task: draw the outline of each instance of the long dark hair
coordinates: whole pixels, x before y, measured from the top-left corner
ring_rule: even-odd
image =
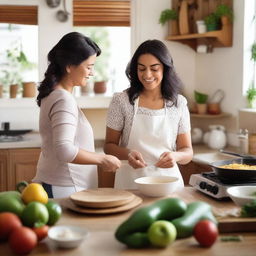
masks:
[[[66,73],[66,66],[71,65],[78,65],[82,62],[87,59],[91,56],[95,54],[100,55],[101,51],[97,44],[87,37],[80,33],[76,32],[72,32],[63,36],[60,40],[52,49],[48,54],[48,67],[44,75],[44,80],[40,84],[38,88],[39,93],[37,97],[37,103],[39,107],[41,104],[41,100],[48,95],[54,90],[54,86],[61,80]]]
[[[140,45],[135,52],[133,56],[126,69],[126,75],[130,82],[130,86],[127,90],[128,95],[130,103],[134,105],[134,101],[139,95],[143,90],[143,84],[139,81],[137,73],[138,59],[141,55],[146,54],[150,54],[157,58],[164,66],[162,83],[161,84],[161,92],[164,99],[171,100],[175,106],[177,103],[177,99],[178,93],[180,93],[182,88],[182,84],[174,69],[173,62],[172,58],[167,48],[164,43],[158,40],[147,40]]]

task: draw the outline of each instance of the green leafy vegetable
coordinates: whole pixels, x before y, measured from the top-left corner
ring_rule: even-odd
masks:
[[[236,235],[232,236],[224,236],[219,239],[223,242],[227,242],[230,241],[239,242],[243,240],[242,236]]]
[[[248,203],[243,206],[242,205],[241,212],[241,216],[244,217],[256,217],[256,199],[252,201],[253,202]]]

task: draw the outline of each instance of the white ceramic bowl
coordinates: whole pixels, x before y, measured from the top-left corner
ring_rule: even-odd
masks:
[[[159,197],[166,196],[170,194],[175,191],[177,187],[178,179],[177,177],[167,176],[149,176],[147,177],[143,177],[135,179],[134,181],[137,185],[138,188],[141,193],[147,196],[154,197]]]
[[[227,190],[227,192],[229,196],[233,201],[236,205],[240,206],[240,207],[246,204],[251,202],[251,201],[256,199],[256,186],[232,186],[234,187],[229,187]]]
[[[48,232],[48,236],[51,242],[52,241],[57,247],[68,248],[74,248],[79,246],[82,242],[88,235],[89,234],[88,230],[78,226],[73,226],[63,225],[61,226],[55,226],[50,228]]]

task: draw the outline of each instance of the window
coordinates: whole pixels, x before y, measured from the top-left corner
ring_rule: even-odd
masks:
[[[73,5],[73,24],[76,30],[88,36],[98,44],[102,51],[102,55],[97,58],[95,65],[95,74],[94,81],[106,78],[108,81],[108,92],[110,93],[122,91],[128,87],[128,81],[125,74],[125,69],[130,58],[130,0],[110,0],[100,1],[78,0],[74,0]]]
[[[24,25],[14,24],[0,23],[0,42],[1,40],[0,49],[0,83],[4,85],[4,91],[7,92],[9,85],[24,82],[33,81],[38,82],[38,72],[37,68],[38,56],[38,27],[35,25]]]

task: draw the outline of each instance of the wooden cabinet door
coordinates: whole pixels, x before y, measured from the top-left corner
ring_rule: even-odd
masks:
[[[6,191],[7,189],[7,175],[8,165],[7,167],[8,159],[8,150],[0,150],[0,192],[2,191]]]
[[[204,172],[208,172],[212,171],[212,170],[211,166],[205,164],[201,164],[191,161],[191,162],[185,165],[179,165],[180,172],[181,172],[184,182],[185,185],[189,185],[189,181],[191,174],[198,174]]]
[[[13,149],[9,150],[9,162],[10,168],[8,172],[7,181],[7,189],[10,190],[14,190],[17,183],[24,180],[28,182],[31,182],[32,178],[34,178],[36,171],[37,164],[40,152],[40,148],[28,148],[24,149]]]

